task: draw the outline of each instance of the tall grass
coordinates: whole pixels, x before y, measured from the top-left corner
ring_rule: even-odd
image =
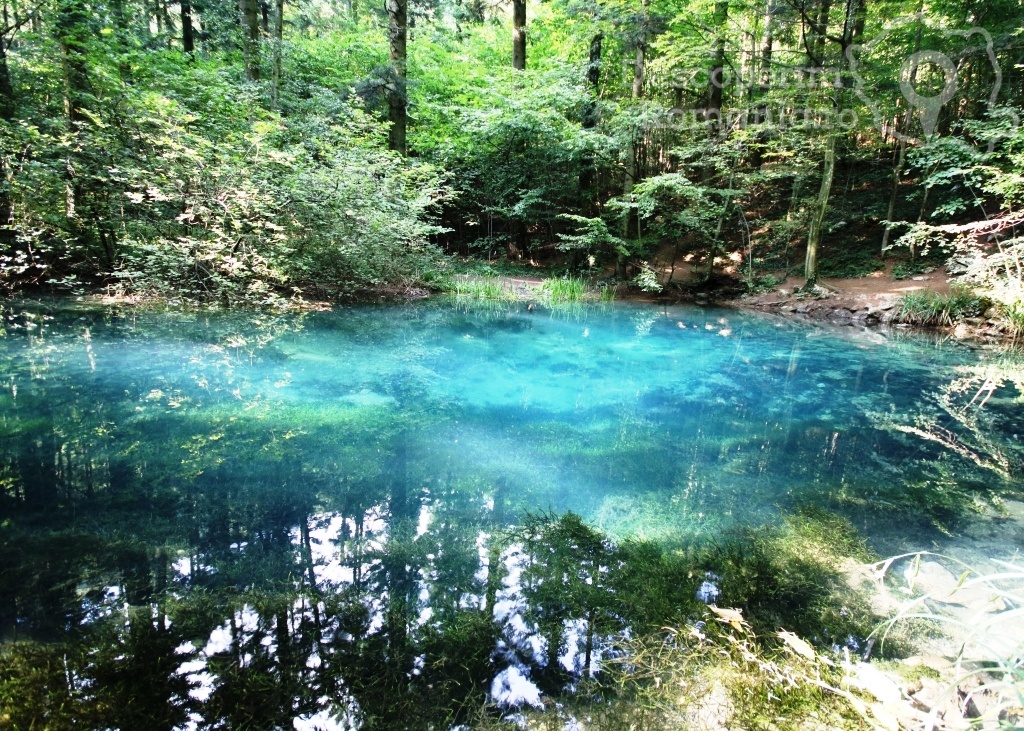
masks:
[[[516,295],[510,283],[500,277],[489,275],[471,276],[455,276],[449,280],[446,291],[457,298],[489,300],[516,300]]]
[[[1016,341],[1024,340],[1024,300],[1015,300],[1008,304],[1003,304],[999,306],[999,314],[1005,328],[1009,335]]]
[[[545,279],[540,288],[540,292],[545,299],[552,303],[581,302],[589,292],[589,285],[584,279],[570,276]]]
[[[989,299],[975,293],[968,287],[961,285],[954,285],[948,294],[942,294],[929,290],[910,292],[904,295],[898,305],[895,316],[896,321],[911,324],[937,326],[948,326],[966,318],[981,315],[990,304]]]

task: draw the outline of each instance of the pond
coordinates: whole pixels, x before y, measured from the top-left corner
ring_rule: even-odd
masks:
[[[834,515],[883,552],[909,550],[952,534],[978,511],[1019,496],[1024,368],[1018,355],[906,334],[833,330],[722,309],[631,304],[555,308],[427,303],[287,314],[147,312],[58,303],[7,303],[0,338],[0,633],[5,649],[0,696],[26,718],[47,718],[49,727],[134,728],[451,728],[487,699],[500,713],[564,694],[597,672],[616,635],[691,619],[703,600],[734,607],[752,596],[722,558],[736,538],[796,515]]]

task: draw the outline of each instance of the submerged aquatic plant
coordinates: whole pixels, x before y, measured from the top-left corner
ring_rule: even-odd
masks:
[[[783,630],[764,637],[757,636],[739,609],[709,607],[700,620],[622,639],[615,657],[606,664],[603,684],[584,684],[577,699],[543,712],[529,710],[518,715],[518,728],[537,729],[589,728],[604,731],[624,731],[637,728],[668,729],[753,728],[782,729],[811,728],[847,729],[878,728],[873,706],[841,686],[847,669],[820,653],[797,635]],[[471,726],[475,729],[512,728],[482,719]]]

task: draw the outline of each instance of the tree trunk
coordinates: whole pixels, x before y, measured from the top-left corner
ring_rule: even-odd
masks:
[[[88,19],[79,0],[63,0],[57,7],[55,34],[61,49],[64,70],[65,92],[65,110],[72,127],[86,120],[83,113],[90,90],[86,57],[86,45],[89,34]]]
[[[839,40],[840,50],[838,65],[841,83],[833,85],[832,102],[832,115],[828,122],[828,138],[826,144],[822,180],[809,228],[805,267],[805,290],[813,287],[817,279],[817,251],[820,243],[823,221],[827,208],[835,171],[837,137],[840,130],[832,128],[838,124],[838,115],[842,108],[843,89],[852,83],[846,74],[847,51],[859,38],[863,31],[866,8],[865,0],[848,0],[846,16],[844,20],[842,36]],[[819,64],[824,53],[828,7],[828,0],[822,4],[816,29],[817,45],[822,49],[818,55]]]
[[[593,96],[588,100],[583,113],[582,125],[584,129],[592,129],[596,127],[598,120],[597,101],[600,91],[600,71],[603,35],[600,31],[593,38],[590,45],[589,62],[587,72],[587,80]],[[579,183],[582,195],[586,198],[587,206],[592,216],[595,212],[596,200],[594,158],[592,153],[588,151],[582,156]]]
[[[705,109],[705,118],[709,124],[709,130],[713,136],[717,136],[721,130],[722,118],[722,106],[724,85],[725,57],[725,33],[728,14],[728,0],[718,0],[715,4],[714,15],[715,29],[716,33],[709,72],[709,79]]]
[[[602,50],[603,36],[603,32],[598,32],[593,38],[590,45],[588,69],[587,70],[587,80],[595,97],[599,96],[600,86],[600,74]],[[596,119],[589,118],[584,122],[584,126],[588,126],[586,121],[590,121],[589,127],[596,126]]]
[[[647,15],[651,0],[642,0],[643,16],[641,22],[641,34],[637,41],[636,53],[633,66],[634,74],[632,86],[632,94],[634,99],[641,99],[643,94],[646,60],[647,36]],[[632,198],[632,190],[640,175],[636,136],[638,131],[634,130],[630,136],[626,151],[626,166],[623,184],[623,197],[628,200]],[[623,239],[629,239],[634,228],[633,223],[636,217],[627,209],[624,217],[622,235]],[[625,267],[626,263],[620,254],[617,261],[616,268],[618,277],[625,276]]]
[[[805,50],[807,57],[807,63],[810,68],[821,68],[824,64],[824,53],[829,16],[831,9],[831,0],[823,0],[818,8],[818,12],[812,23],[811,33],[809,37],[805,34]]]
[[[888,247],[892,229],[890,222],[894,218],[900,182],[905,162],[907,143],[907,138],[913,116],[913,108],[909,104],[902,120],[902,133],[900,137],[896,160],[892,173],[892,182],[884,230],[880,250],[883,258]],[[920,50],[922,37],[923,25],[919,20],[917,24],[914,49],[914,55]],[[918,66],[914,65],[911,70],[910,83],[912,88],[915,84],[917,78]],[[919,19],[923,9],[923,2],[919,2],[917,12]],[[899,134],[899,128],[895,131]]]
[[[390,57],[393,75],[393,81],[388,94],[390,128],[389,133],[389,148],[405,156],[407,151],[407,22],[408,0],[386,0],[386,7],[389,18],[389,35]]]
[[[55,35],[61,50],[64,76],[65,96],[65,111],[72,135],[77,135],[79,127],[87,120],[84,110],[89,91],[88,69],[86,59],[86,40],[88,33],[87,16],[78,0],[64,0],[58,4],[55,25]],[[73,234],[85,240],[77,214],[78,201],[81,196],[80,179],[73,159],[69,156],[65,161],[65,214]]]
[[[182,37],[183,49],[185,53],[194,58],[194,30],[192,20],[192,6],[190,0],[180,0],[181,19],[182,27]]]
[[[771,69],[773,53],[775,26],[775,14],[773,10],[773,0],[767,0],[765,10],[765,33],[760,54],[757,64],[757,77],[754,90],[754,102],[755,110],[753,115],[752,124],[757,125],[763,125],[767,120],[768,115],[767,96],[771,87]],[[768,135],[763,130],[756,135],[752,151],[751,164],[756,169],[760,169],[763,162],[763,153],[762,148],[768,139]]]
[[[634,59],[634,75],[632,87],[632,94],[633,98],[641,98],[643,95],[643,86],[645,69],[646,51],[646,38],[638,43]]]
[[[273,63],[271,97],[274,108],[278,107],[279,103],[280,87],[282,78],[283,26],[284,0],[276,0],[276,7],[275,22],[273,42]]]
[[[9,71],[6,50],[6,45],[4,37],[0,34],[0,119],[8,121],[13,119],[15,108],[14,92]]]
[[[525,70],[526,66],[526,0],[513,0],[513,44],[512,65],[515,70]]]
[[[157,0],[159,10],[164,26],[168,33],[167,43],[169,48],[172,40],[171,36],[174,30],[174,26],[167,6],[167,0]]]
[[[5,249],[13,243],[14,239],[13,223],[12,219],[13,209],[9,191],[7,177],[6,158],[4,154],[0,154],[0,249]],[[15,108],[14,92],[9,73],[4,37],[0,34],[0,120],[9,121],[14,118]]]
[[[260,40],[261,34],[259,9],[257,5],[257,0],[238,0],[242,21],[244,66],[246,78],[250,81],[257,81],[261,79],[260,56]]]
[[[820,242],[823,220],[828,206],[828,202],[834,177],[836,152],[836,134],[830,131],[826,147],[822,180],[809,228],[805,264],[805,289],[810,289],[817,283],[817,253]]]

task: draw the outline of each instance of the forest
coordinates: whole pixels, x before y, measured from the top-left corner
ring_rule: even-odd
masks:
[[[350,2],[110,2],[4,0],[0,57],[0,285],[8,291],[35,288],[253,305],[447,287],[465,259],[554,265],[564,271],[656,289],[677,280],[704,283],[725,271],[749,290],[771,286],[786,276],[860,276],[886,267],[903,277],[940,265],[985,296],[1015,333],[1022,327],[1022,245],[1017,236],[1022,183],[1020,4],[1010,0],[922,3],[813,0],[678,2],[672,0],[511,2],[390,0],[382,7]]]

